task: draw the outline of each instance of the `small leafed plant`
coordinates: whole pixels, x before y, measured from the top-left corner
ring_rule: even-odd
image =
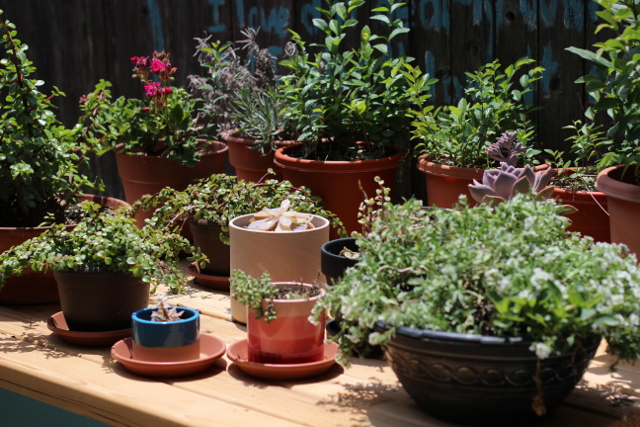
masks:
[[[292,231],[301,231],[315,228],[311,221],[313,217],[312,215],[289,210],[291,203],[288,199],[284,199],[279,208],[264,208],[259,212],[255,214],[247,226],[248,229],[264,231],[275,231],[279,232]]]
[[[199,262],[206,259],[187,239],[177,234],[146,226],[140,230],[129,215],[122,212],[100,212],[100,206],[94,203],[84,203],[85,219],[69,231],[62,225],[54,225],[40,235],[10,249],[0,254],[0,286],[12,275],[21,275],[26,267],[39,271],[72,271],[89,268],[97,268],[115,272],[127,273],[140,278],[147,283],[166,284],[177,294],[184,286],[185,278],[178,268],[181,253],[194,254],[187,259]]]
[[[276,319],[277,315],[273,305],[273,300],[277,299],[292,300],[307,299],[321,294],[321,290],[319,286],[307,287],[301,285],[289,285],[279,287],[272,283],[268,272],[264,272],[260,278],[254,278],[248,275],[242,270],[235,270],[231,272],[230,281],[230,287],[233,298],[242,304],[244,304],[256,314],[256,319],[263,319],[268,323]]]
[[[151,321],[160,322],[176,321],[181,320],[181,317],[184,311],[178,311],[178,307],[171,307],[168,301],[168,297],[162,296],[154,307],[154,310],[151,315],[150,319]]]
[[[635,256],[623,245],[596,243],[591,238],[565,232],[570,220],[560,214],[563,208],[551,200],[536,201],[534,194],[518,194],[501,204],[481,204],[470,208],[463,203],[451,209],[422,210],[420,201],[411,199],[400,205],[386,204],[383,208],[386,221],[375,223],[367,236],[357,239],[361,257],[356,268],[350,268],[314,310],[316,315],[329,308],[341,319],[339,333],[332,339],[340,342],[340,361],[348,364],[350,356],[364,343],[374,345],[386,343],[400,326],[441,331],[504,337],[519,337],[530,342],[530,348],[540,359],[570,351],[585,343],[596,342],[602,337],[608,341],[608,351],[619,359],[632,360],[640,357],[640,270]],[[381,319],[390,328],[385,332],[377,332],[372,328]]]
[[[132,77],[140,80],[144,89],[144,99],[120,97],[112,101],[111,83],[100,79],[93,92],[81,98],[80,103],[88,129],[86,137],[100,146],[99,154],[112,150],[128,154],[155,156],[162,156],[188,166],[193,166],[199,161],[201,152],[206,149],[207,143],[200,139],[205,138],[208,127],[200,124],[201,118],[196,109],[198,100],[192,97],[184,88],[169,86],[177,69],[170,61],[170,54],[154,52],[153,57],[141,57],[135,56],[130,59],[134,65]]]

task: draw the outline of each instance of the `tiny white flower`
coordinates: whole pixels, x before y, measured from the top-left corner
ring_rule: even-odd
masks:
[[[545,359],[550,355],[552,350],[546,343],[540,342],[535,342],[537,343],[532,343],[530,347],[529,348],[530,351],[534,352],[539,359]]]

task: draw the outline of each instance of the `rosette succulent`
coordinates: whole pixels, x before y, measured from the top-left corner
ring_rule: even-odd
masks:
[[[469,190],[472,197],[479,203],[484,203],[492,201],[503,202],[509,199],[519,193],[527,193],[533,191],[536,195],[536,200],[542,200],[550,197],[553,192],[553,187],[547,187],[552,177],[552,168],[548,168],[543,172],[535,172],[528,164],[523,168],[518,168],[502,162],[499,169],[486,170],[483,175],[482,184],[475,180],[469,186]]]

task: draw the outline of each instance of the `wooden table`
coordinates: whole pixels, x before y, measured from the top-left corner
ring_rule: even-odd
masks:
[[[422,412],[405,392],[386,362],[376,359],[354,360],[352,367],[346,370],[337,364],[328,372],[318,377],[295,381],[270,381],[253,378],[243,373],[226,356],[216,362],[214,367],[200,374],[182,378],[148,378],[132,374],[111,358],[109,348],[78,347],[67,344],[47,329],[46,322],[50,315],[60,310],[58,305],[0,307],[0,387],[23,394],[114,426],[278,426],[450,426]],[[538,426],[640,426],[637,398],[640,387],[640,366],[622,365],[614,375],[608,372],[606,355],[600,350],[583,381],[562,406],[549,417],[531,425]],[[227,345],[246,337],[245,328],[230,321],[229,293],[211,291],[191,283],[185,294],[170,297],[173,302],[200,310],[202,314],[202,332],[220,337]]]

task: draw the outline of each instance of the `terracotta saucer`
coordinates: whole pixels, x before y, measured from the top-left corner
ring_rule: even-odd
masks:
[[[324,360],[316,362],[297,364],[265,364],[248,361],[247,340],[243,339],[229,346],[227,353],[228,358],[236,364],[244,372],[250,375],[266,379],[286,380],[307,378],[319,375],[329,370],[335,362],[335,356],[339,346],[335,343],[326,343],[324,347],[325,349]]]
[[[134,373],[146,376],[152,376],[173,377],[191,375],[205,370],[209,368],[225,353],[226,347],[225,343],[220,339],[214,336],[206,334],[201,334],[201,351],[199,359],[177,362],[151,362],[143,360],[137,360],[133,359],[131,348],[132,344],[132,339],[128,338],[119,341],[112,346],[111,351],[112,357],[121,363],[125,368]]]
[[[119,340],[126,338],[131,336],[132,332],[131,328],[113,331],[95,332],[91,332],[73,331],[69,329],[62,311],[60,311],[50,316],[47,322],[47,328],[60,337],[64,341],[70,344],[84,346],[110,346]]]
[[[203,273],[197,271],[196,267],[192,263],[188,267],[189,274],[193,275],[195,283],[207,288],[218,290],[229,290],[229,276],[216,276]]]

